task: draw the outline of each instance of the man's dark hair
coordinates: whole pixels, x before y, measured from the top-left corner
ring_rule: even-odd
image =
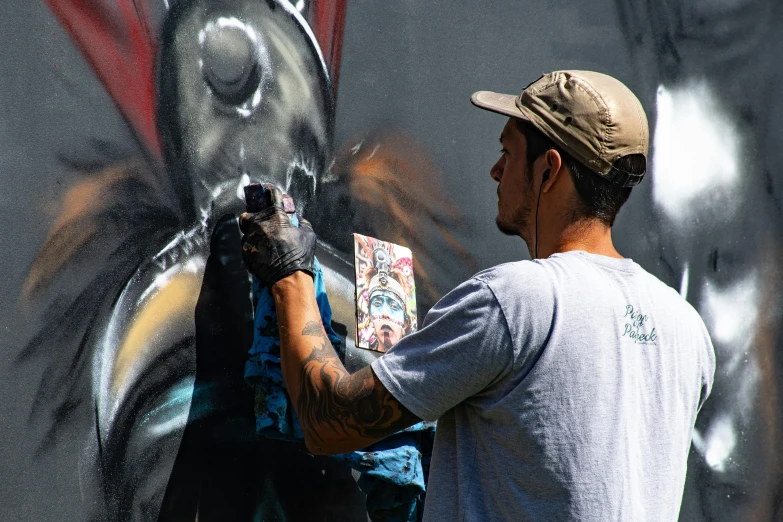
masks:
[[[526,139],[527,153],[527,171],[528,181],[532,181],[532,166],[536,159],[551,149],[557,150],[571,173],[574,184],[580,200],[572,219],[576,221],[593,218],[597,219],[609,227],[613,226],[617,214],[630,195],[631,187],[623,187],[604,178],[580,163],[537,129],[525,121],[517,119],[517,126]],[[642,154],[631,154],[620,158],[613,163],[612,171],[628,172],[632,174],[644,174],[646,167],[646,160]]]

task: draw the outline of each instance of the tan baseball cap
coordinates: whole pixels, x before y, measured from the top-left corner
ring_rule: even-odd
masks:
[[[545,75],[529,85],[519,96],[485,91],[475,92],[471,97],[471,103],[481,108],[527,121],[561,147],[575,159],[601,176],[609,177],[612,165],[618,158],[632,154],[642,154],[647,159],[649,135],[647,118],[642,105],[633,93],[620,81],[608,75],[589,71],[556,71]],[[642,176],[615,172],[610,179],[624,186],[632,186],[641,181]]]

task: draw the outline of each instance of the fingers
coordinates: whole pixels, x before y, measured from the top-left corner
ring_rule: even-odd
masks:
[[[284,197],[282,191],[275,185],[271,183],[261,183],[268,193],[270,199],[267,201],[273,206],[278,207],[282,209],[284,208]]]
[[[309,220],[301,219],[298,228],[291,223],[291,218],[280,207],[275,206],[258,213],[243,213],[239,219],[240,228],[244,234],[242,238],[242,258],[249,271],[261,279],[265,285],[270,286],[279,279],[297,270],[302,270],[312,275],[316,242],[316,235]]]
[[[299,219],[299,224],[300,228],[309,229],[307,230],[313,231],[313,228],[310,222],[302,217],[297,215],[298,221]]]
[[[240,229],[245,235],[249,233],[249,228],[252,222],[252,218],[253,214],[245,212],[240,215],[239,220],[239,225]],[[244,237],[243,240],[244,242]]]
[[[288,217],[281,208],[273,207],[269,207],[258,212],[246,212],[241,214],[238,222],[240,229],[244,234],[248,234],[253,230],[254,226],[266,221],[274,219],[276,215],[280,222],[286,224],[290,222]]]

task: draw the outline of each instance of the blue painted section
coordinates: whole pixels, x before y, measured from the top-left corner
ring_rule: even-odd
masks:
[[[255,389],[255,398],[256,431],[261,435],[271,438],[302,441],[304,437],[290,400],[286,393],[280,363],[280,341],[277,318],[273,299],[268,289],[254,277],[252,285],[254,313],[254,338],[245,367],[245,381]],[[337,353],[342,357],[342,342],[331,326],[332,313],[326,293],[321,267],[316,258],[314,265],[314,281],[316,300],[318,304],[324,328]]]

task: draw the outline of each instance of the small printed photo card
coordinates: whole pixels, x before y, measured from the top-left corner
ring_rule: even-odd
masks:
[[[381,352],[386,352],[403,337],[417,329],[417,323],[415,289],[411,250],[396,244],[354,233],[355,256],[357,332],[356,347]]]

